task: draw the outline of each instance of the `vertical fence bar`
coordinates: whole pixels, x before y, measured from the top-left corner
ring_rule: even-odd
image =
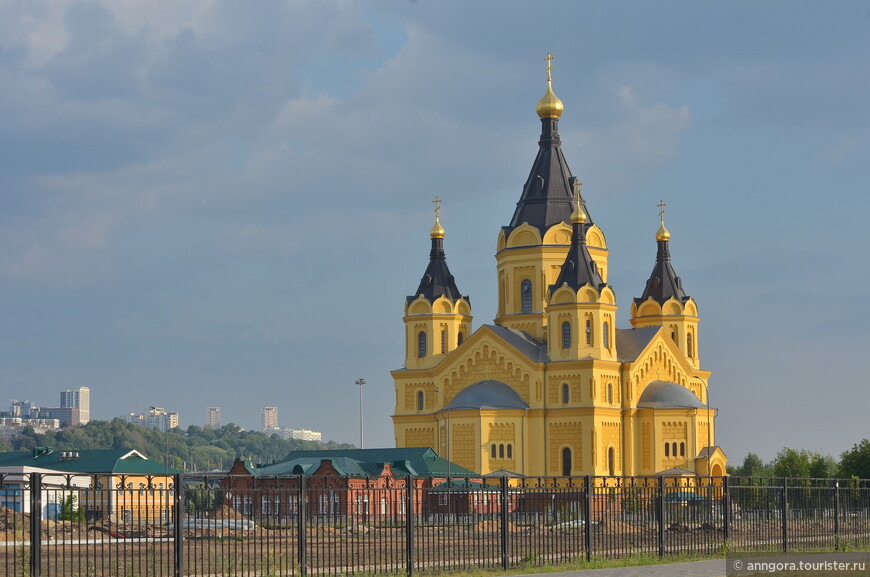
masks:
[[[31,549],[30,556],[30,573],[31,577],[41,577],[41,524],[42,502],[42,478],[41,473],[30,473],[30,545]]]
[[[591,561],[592,538],[591,537],[592,526],[591,505],[591,493],[593,489],[592,478],[588,475],[586,475],[584,485],[584,538],[585,556],[587,562]]]
[[[840,516],[840,495],[839,482],[837,479],[834,486],[834,523],[835,547],[838,551],[841,546],[840,539],[841,535]]]
[[[656,512],[658,524],[657,526],[658,538],[658,553],[659,557],[665,557],[665,524],[664,513],[665,481],[664,476],[658,476],[658,488],[656,502]]]
[[[297,552],[300,576],[305,577],[307,574],[307,509],[307,494],[306,479],[305,475],[299,475],[297,500],[298,498],[297,523],[298,529],[297,540],[298,548]]]
[[[509,547],[508,524],[508,476],[501,477],[500,498],[500,522],[502,561],[502,569],[507,570],[509,567]]]
[[[723,524],[723,535],[725,540],[730,539],[731,527],[731,500],[729,476],[725,476],[723,479],[723,495],[722,502]]]
[[[407,478],[406,493],[405,495],[406,503],[405,509],[406,513],[405,525],[406,551],[406,570],[408,577],[412,577],[414,573],[414,557],[415,553],[414,540],[414,525],[415,521],[414,498],[414,477],[410,474]]]
[[[788,487],[787,478],[783,477],[782,480],[782,490],[780,507],[782,518],[782,540],[783,552],[788,552],[788,499],[787,495]]]
[[[174,523],[173,532],[175,569],[174,573],[175,577],[183,577],[184,559],[184,539],[183,526],[185,521],[184,500],[183,490],[184,491],[183,475],[178,473],[173,476],[174,489],[172,518]]]

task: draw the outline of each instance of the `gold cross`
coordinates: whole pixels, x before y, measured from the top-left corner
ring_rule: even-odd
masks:
[[[656,205],[659,207],[659,215],[662,220],[663,220],[663,215],[665,211],[665,208],[666,204],[663,200],[659,200],[661,201]]]
[[[551,82],[551,71],[553,67],[552,66],[551,62],[554,58],[548,50],[548,54],[545,59],[547,62],[547,72],[548,82]]]
[[[440,209],[440,205],[443,201],[436,195],[435,200],[431,201],[435,204],[435,208],[434,211],[437,219]]]
[[[581,189],[582,183],[579,178],[575,178],[573,183],[574,187],[574,192],[575,200],[579,203],[581,196]]]

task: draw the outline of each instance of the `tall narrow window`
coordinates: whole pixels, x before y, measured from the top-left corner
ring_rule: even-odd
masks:
[[[673,457],[677,457],[677,444],[678,443],[674,442],[672,444],[672,453]]]
[[[592,324],[591,320],[587,319],[586,322],[586,344],[590,346],[592,345]]]
[[[613,447],[608,448],[608,469],[610,477],[615,475],[615,451]]]
[[[609,341],[609,326],[608,322],[604,322],[603,325],[603,344],[604,348],[610,348]]]
[[[570,392],[569,385],[565,382],[562,386],[562,402],[563,404],[567,404],[569,402],[570,398]]]
[[[687,354],[689,358],[694,358],[693,349],[693,341],[692,334],[688,332],[687,337]]]
[[[613,387],[611,383],[608,383],[607,388],[607,403],[612,405],[613,401]]]
[[[521,282],[521,312],[528,313],[532,311],[532,289],[531,280],[526,279]]]
[[[685,456],[685,442],[681,442],[680,445],[680,456],[683,457]]]
[[[491,458],[495,459],[496,457],[496,446],[497,445],[493,444],[491,446]]]
[[[666,457],[670,457],[670,444],[667,442],[665,442],[664,447],[664,456]]]
[[[504,444],[500,444],[499,447],[499,458],[504,458],[504,448],[505,450]]]
[[[507,444],[507,458],[510,459],[512,458],[512,444]]]
[[[423,330],[418,333],[418,358],[424,358],[426,355],[426,350],[427,346],[426,339],[426,334]]]
[[[566,321],[561,324],[562,330],[562,349],[569,349],[571,345],[571,322]]]
[[[447,350],[447,331],[442,329],[441,334],[441,354],[446,354]]]
[[[562,452],[562,475],[567,477],[571,475],[572,465],[572,456],[570,448],[565,447]]]
[[[424,394],[422,391],[418,391],[417,394],[417,409],[418,411],[422,411],[424,406]]]
[[[464,336],[462,332],[459,332],[458,334],[457,343],[458,345],[462,345],[464,340]]]

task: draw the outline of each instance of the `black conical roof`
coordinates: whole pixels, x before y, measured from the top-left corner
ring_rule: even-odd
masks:
[[[542,129],[538,152],[509,226],[504,227],[506,235],[525,222],[539,229],[542,233],[552,226],[560,222],[569,223],[574,206],[574,194],[573,177],[561,149],[561,142],[558,130],[558,118],[548,117],[541,119]],[[587,225],[592,224],[592,219],[588,218]],[[585,203],[581,198],[581,202],[585,207]]]
[[[457,287],[453,276],[450,272],[446,262],[445,253],[443,246],[443,238],[435,237],[432,241],[432,247],[430,253],[430,261],[415,294],[407,296],[407,302],[411,302],[422,295],[431,303],[439,298],[444,297],[454,302],[463,297]],[[466,295],[465,300],[469,300]]]
[[[668,240],[657,239],[658,246],[656,263],[644,290],[642,297],[634,299],[637,306],[651,297],[661,305],[671,298],[684,302],[690,298],[683,289],[681,279],[676,274],[671,264]]]
[[[555,284],[551,285],[549,290],[551,294],[560,287],[566,284],[575,291],[581,287],[589,284],[599,290],[606,286],[598,270],[597,265],[588,251],[585,239],[585,224],[580,222],[574,222],[573,227],[572,243]]]

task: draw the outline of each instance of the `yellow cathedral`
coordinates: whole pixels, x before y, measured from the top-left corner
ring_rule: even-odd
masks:
[[[447,266],[437,198],[428,265],[415,293],[405,298],[405,367],[392,371],[397,399],[393,419],[397,447],[432,447],[445,458],[477,473],[508,472],[528,476],[620,475],[632,476],[662,474],[717,476],[725,474],[726,457],[714,441],[715,410],[707,406],[709,372],[699,366],[698,305],[686,292],[672,265],[669,251],[670,235],[664,224],[664,203],[660,203],[656,261],[640,297],[632,300],[630,329],[616,329],[617,304],[614,290],[608,283],[608,249],[603,231],[591,218],[577,178],[572,175],[562,151],[558,125],[564,107],[553,91],[549,63],[547,91],[536,107],[542,128],[537,154],[510,223],[498,232],[496,262],[498,301],[496,320],[473,331],[470,298],[461,294]]]

